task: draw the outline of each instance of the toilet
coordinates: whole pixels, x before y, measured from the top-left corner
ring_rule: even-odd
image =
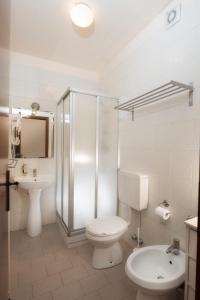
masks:
[[[92,262],[93,267],[97,269],[109,268],[121,263],[123,259],[123,255],[121,246],[119,242],[120,237],[125,233],[131,220],[124,218],[124,219],[118,216],[103,216],[105,217],[100,217],[90,222],[86,228],[86,236],[90,243],[92,243],[94,247]],[[118,196],[121,204],[125,205],[129,213],[129,217],[131,214],[131,210],[134,209],[140,211],[147,208],[148,200],[148,177],[144,175],[131,173],[123,170],[119,170],[118,183],[119,192]]]
[[[100,269],[112,267],[121,263],[123,259],[123,255],[122,248],[119,242],[119,240],[124,233],[125,233],[128,228],[128,222],[117,216],[107,216],[103,217],[100,217],[90,222],[86,228],[86,236],[89,241],[94,247],[92,262],[93,268]]]

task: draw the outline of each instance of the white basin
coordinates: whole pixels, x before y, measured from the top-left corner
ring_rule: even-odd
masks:
[[[53,182],[53,178],[49,176],[39,176],[35,177],[31,176],[18,176],[14,178],[14,181],[18,182],[20,187],[23,189],[28,190],[30,200],[29,205],[28,217],[27,222],[27,231],[29,236],[34,237],[40,234],[41,233],[42,225],[42,223],[40,201],[41,190],[46,188],[47,187]]]
[[[48,176],[41,175],[36,177],[30,176],[20,176],[13,178],[15,179],[13,180],[18,182],[20,187],[24,189],[30,190],[37,189],[43,189],[49,186],[53,180],[54,179],[49,176]]]
[[[139,286],[138,287],[137,300],[156,299],[171,299],[175,300],[175,289],[179,286],[184,282],[185,266],[185,255],[181,250],[179,255],[169,254],[166,253],[166,249],[170,246],[166,245],[156,245],[142,248],[137,250],[130,255],[126,263],[126,273],[130,280]]]

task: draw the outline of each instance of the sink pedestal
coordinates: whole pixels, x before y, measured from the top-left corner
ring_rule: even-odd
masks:
[[[36,177],[28,176],[18,176],[14,177],[14,181],[18,182],[19,183],[19,187],[28,191],[29,197],[29,207],[27,225],[27,232],[30,237],[34,237],[40,234],[41,232],[42,227],[41,212],[40,201],[41,191],[49,186],[53,181],[53,177],[49,176],[41,175]]]
[[[40,201],[41,189],[32,189],[28,191],[29,195],[29,208],[28,215],[27,230],[28,234],[30,237],[34,237],[40,234],[41,232],[42,227],[41,212]]]

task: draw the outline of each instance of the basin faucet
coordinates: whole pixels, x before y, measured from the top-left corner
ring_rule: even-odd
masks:
[[[37,169],[35,167],[33,170],[33,177],[37,177]]]
[[[174,238],[172,244],[173,245],[171,245],[167,248],[166,253],[171,253],[175,255],[179,255],[180,246],[180,242],[179,239]]]
[[[23,175],[27,175],[28,173],[27,164],[23,163],[25,164],[22,164],[22,171]]]

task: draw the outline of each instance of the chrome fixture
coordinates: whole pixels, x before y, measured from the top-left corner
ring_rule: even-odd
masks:
[[[166,200],[165,200],[159,204],[159,206],[168,207],[170,206],[169,202]]]
[[[16,159],[12,159],[14,158],[8,160],[8,165],[7,163],[8,169],[10,169],[15,168],[18,162],[18,160]]]
[[[19,114],[13,114],[11,120],[11,145],[18,146],[19,146],[21,141],[20,142],[21,134],[21,113],[17,113]]]
[[[189,93],[189,106],[193,106],[193,91],[194,89],[192,85],[187,85],[179,82],[173,81],[171,81],[161,86],[150,91],[125,102],[115,107],[115,109],[131,112],[132,114],[132,119],[134,119],[134,113],[136,110],[141,108],[147,105],[152,104],[159,101],[180,93],[188,91]]]
[[[180,242],[179,239],[174,238],[172,244],[172,245],[167,248],[166,253],[171,253],[175,255],[179,255],[180,246]]]
[[[37,177],[37,169],[35,167],[33,170],[33,177]]]
[[[133,241],[137,241],[140,246],[143,245],[144,242],[142,238],[140,236],[138,240],[138,235],[137,234],[133,234],[131,237],[131,238]]]
[[[27,175],[28,173],[27,164],[24,163],[22,166],[22,171],[23,175]]]
[[[35,102],[34,101],[31,105],[32,113],[34,116],[38,110],[39,112],[40,107],[39,103]]]

